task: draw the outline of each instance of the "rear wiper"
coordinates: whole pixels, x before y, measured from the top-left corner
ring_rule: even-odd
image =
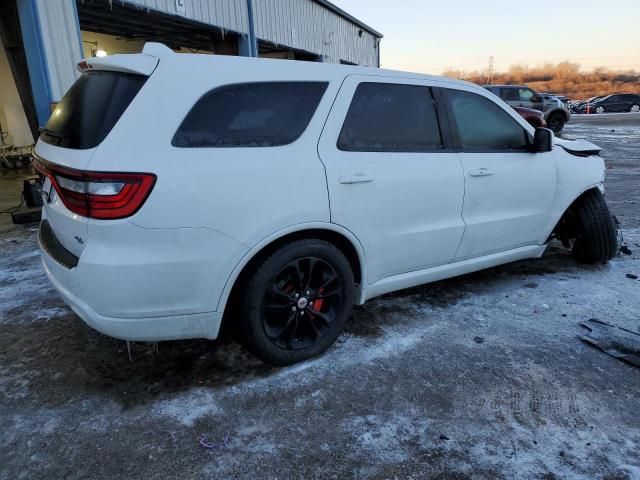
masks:
[[[39,131],[40,134],[45,134],[54,137],[62,139],[64,138],[64,135],[56,131],[49,129],[45,127],[40,127],[38,131]]]

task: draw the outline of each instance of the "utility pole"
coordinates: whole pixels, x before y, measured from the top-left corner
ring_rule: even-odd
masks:
[[[489,62],[487,80],[489,84],[489,85],[493,85],[494,79],[494,57],[492,54],[489,58]]]

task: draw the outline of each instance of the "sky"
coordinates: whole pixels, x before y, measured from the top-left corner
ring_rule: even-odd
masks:
[[[488,68],[489,57],[493,55],[496,71],[505,71],[512,63],[533,66],[548,62],[555,63],[566,60],[579,63],[585,71],[601,65],[615,70],[630,69],[640,70],[640,0],[536,0],[532,2],[505,0],[331,0],[336,5],[383,34],[381,60],[383,68],[438,74],[449,68],[471,71]]]

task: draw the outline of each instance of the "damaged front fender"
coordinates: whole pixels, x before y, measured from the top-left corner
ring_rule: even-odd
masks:
[[[597,155],[601,152],[602,148],[588,141],[581,139],[575,140],[571,140],[559,138],[555,137],[554,144],[562,148],[569,153],[578,156],[586,156]]]

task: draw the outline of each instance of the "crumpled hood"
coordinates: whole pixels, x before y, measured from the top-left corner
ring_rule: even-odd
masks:
[[[572,140],[555,137],[554,140],[554,144],[561,147],[570,153],[573,153],[582,155],[586,155],[590,154],[594,155],[599,153],[602,149],[602,148],[588,141],[581,139],[576,140]]]

